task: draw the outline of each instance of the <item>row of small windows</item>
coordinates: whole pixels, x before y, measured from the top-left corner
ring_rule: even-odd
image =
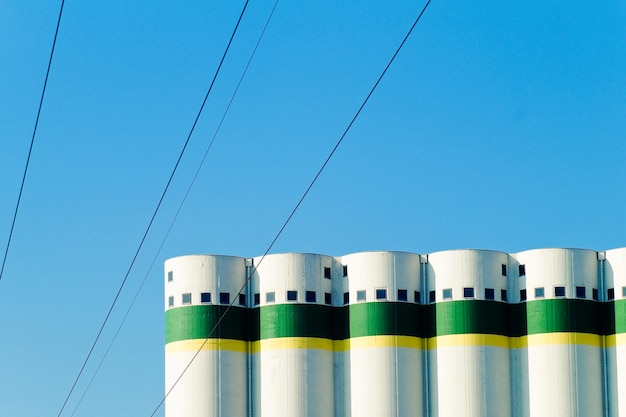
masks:
[[[305,291],[305,303],[317,303],[317,293],[313,291]],[[495,288],[484,288],[484,300],[495,301]],[[471,299],[475,297],[475,287],[463,287],[463,298]],[[375,300],[387,300],[387,289],[380,288],[375,290]],[[200,303],[205,304],[212,303],[212,293],[203,291],[200,295]],[[230,294],[226,292],[219,292],[219,304],[230,305]],[[298,302],[298,291],[288,290],[286,296],[287,302]],[[565,298],[565,286],[555,286],[554,291],[554,298]],[[408,301],[408,289],[398,289],[397,294],[397,301]],[[577,286],[575,292],[578,299],[586,299],[586,286]],[[453,300],[453,288],[442,289],[442,300]],[[192,293],[182,293],[181,298],[182,305],[192,305]],[[545,298],[545,287],[536,287],[534,291],[535,299]],[[366,290],[357,290],[356,295],[356,302],[367,301]],[[275,292],[266,292],[265,297],[265,303],[275,303]],[[421,303],[421,291],[413,291],[413,303]],[[332,293],[324,293],[324,304],[332,305]],[[246,294],[238,294],[238,304],[246,307]],[[609,301],[614,300],[615,296],[614,288],[609,288],[606,295]],[[508,298],[506,289],[500,289],[500,300],[506,302]],[[343,295],[343,305],[350,304],[350,293],[346,291]],[[520,301],[527,301],[527,289],[520,289]],[[429,291],[429,302],[433,304],[436,300],[436,291]],[[592,299],[598,302],[598,289],[592,288]],[[260,293],[254,293],[254,305],[260,305]],[[174,296],[168,296],[168,307],[174,307]],[[626,287],[622,287],[622,296],[626,298]]]

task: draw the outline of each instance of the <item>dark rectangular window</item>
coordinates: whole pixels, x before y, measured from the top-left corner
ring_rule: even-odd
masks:
[[[526,289],[522,289],[521,291],[520,289],[520,301],[522,301],[522,302],[527,300],[527,294]]]
[[[211,303],[211,293],[209,292],[202,292],[201,295],[201,303]]]
[[[345,305],[349,304],[349,292],[344,292],[343,297],[343,304]]]
[[[555,297],[565,297],[566,291],[565,292],[565,287],[561,286],[557,286],[554,291]]]
[[[376,289],[376,299],[379,300],[386,300],[387,298],[387,290],[385,289]]]
[[[168,307],[173,307],[174,305],[174,298],[173,296],[169,296],[168,301]]]
[[[287,293],[287,301],[297,301],[297,291],[293,290],[288,290]]]
[[[173,271],[168,271],[167,277],[167,281],[170,282],[174,281],[173,280]]]
[[[501,301],[507,302],[508,300],[507,294],[507,290],[505,289],[501,289]]]
[[[622,297],[626,297],[626,286],[624,287],[622,287]]]
[[[314,291],[306,291],[305,294],[305,301],[308,302],[315,303],[316,301],[316,292]]]
[[[526,265],[522,264],[521,265],[520,264],[518,268],[519,270],[519,276],[521,277],[525,276],[525,266]]]
[[[324,267],[324,278],[329,279],[331,279],[331,268],[329,267]]]
[[[182,295],[182,304],[191,304],[191,293],[185,293],[183,294]]]
[[[246,295],[244,294],[239,294],[238,297],[239,305],[242,306],[246,306]]]
[[[501,272],[502,276],[507,276],[507,266],[506,264],[502,264],[501,267]]]
[[[609,288],[607,291],[607,297],[608,301],[614,300],[614,288]]]
[[[275,292],[267,292],[266,295],[266,303],[274,303],[275,301]]]
[[[452,289],[450,288],[446,289],[443,289],[442,295],[444,300],[448,300],[452,299]]]
[[[259,305],[260,303],[260,293],[255,293],[254,296],[254,305]]]
[[[421,304],[421,295],[420,291],[414,291],[414,302],[419,304],[420,302]]]
[[[219,297],[220,304],[226,304],[226,305],[230,304],[230,300],[229,293],[227,292],[220,292]]]
[[[592,297],[594,301],[598,301],[598,289],[594,288],[592,290]]]
[[[536,288],[535,289],[535,298],[545,298],[544,287],[538,287]]]
[[[397,294],[398,301],[408,301],[408,291],[405,289],[398,289],[398,296]]]
[[[332,304],[332,297],[331,293],[325,293],[324,300],[325,298],[325,304],[330,305]]]
[[[586,288],[583,286],[577,286],[576,289],[576,298],[586,299]]]
[[[474,288],[472,287],[464,287],[463,291],[464,297],[465,298],[474,298]]]
[[[366,301],[366,291],[364,290],[361,290],[357,291],[357,301]]]
[[[429,292],[429,301],[430,303],[434,303],[436,299],[436,294],[434,290]]]
[[[347,277],[348,275],[348,267],[349,266],[345,265],[343,267],[343,277]]]
[[[493,288],[485,288],[485,299],[488,300],[494,300],[495,298],[495,292]]]

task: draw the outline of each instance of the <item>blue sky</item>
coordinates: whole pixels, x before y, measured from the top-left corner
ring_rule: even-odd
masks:
[[[434,0],[347,137],[272,252],[312,252],[337,255],[369,250],[399,250],[423,253],[456,248],[483,248],[513,252],[542,247],[579,247],[601,250],[625,246],[626,166],[626,4],[618,1],[457,2]],[[57,414],[122,280],[176,160],[244,2],[88,1],[66,3],[46,96],[14,236],[0,290],[0,415],[19,417]],[[163,206],[84,376],[63,415],[69,416],[144,277],[147,281],[107,360],[75,416],[148,416],[163,396],[163,323],[162,264],[169,257],[198,253],[256,256],[263,253],[337,140],[424,4],[410,1],[280,2],[255,58],[212,149],[161,253],[156,252],[215,130],[274,2],[252,1]],[[59,2],[0,0],[0,249],[4,250],[30,140],[58,12]]]

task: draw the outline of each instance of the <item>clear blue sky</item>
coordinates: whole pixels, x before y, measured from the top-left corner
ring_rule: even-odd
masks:
[[[433,2],[308,198],[271,252],[312,252],[337,255],[369,250],[399,250],[423,253],[456,248],[483,248],[513,252],[542,247],[579,247],[600,250],[626,246],[626,76],[626,5],[623,1]],[[65,8],[45,102],[5,274],[0,284],[0,416],[56,416],[121,282],[191,126],[243,2],[239,1],[67,1]],[[298,2],[282,0],[214,146],[122,332],[75,416],[148,416],[163,396],[163,260],[174,256],[201,253],[255,256],[262,254],[357,109],[424,3],[409,1],[332,1]],[[4,252],[44,77],[58,11],[59,1],[0,1],[0,249]],[[252,1],[166,200],[101,341],[64,415],[69,416],[150,265],[226,105],[274,1]]]

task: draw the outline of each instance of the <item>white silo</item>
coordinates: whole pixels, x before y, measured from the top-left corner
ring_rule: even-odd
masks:
[[[605,278],[605,284],[601,294],[606,304],[605,311],[605,354],[607,358],[605,381],[608,393],[607,398],[609,417],[626,416],[626,410],[626,247],[606,251],[601,269]]]
[[[420,306],[415,301],[415,296],[421,292],[420,255],[400,252],[367,252],[341,256],[344,279],[345,305],[343,309],[349,329],[349,338],[340,343],[345,367],[346,395],[344,415],[354,417],[379,416],[422,416],[424,411],[423,362],[422,358],[424,343],[421,333],[424,320],[420,315]]]
[[[258,341],[253,341],[252,372],[254,415],[260,417],[295,417],[334,416],[334,383],[333,372],[334,366],[332,306],[328,304],[332,288],[332,281],[339,272],[335,258],[314,254],[289,254],[267,255],[261,262],[261,258],[255,258],[256,272],[253,278],[252,289],[255,299],[254,314],[258,319]]]
[[[245,258],[201,255],[174,257],[165,262],[165,305],[166,327],[165,364],[165,389],[169,394],[165,403],[166,417],[245,417],[248,413],[247,390],[248,348],[247,321],[247,309],[239,304],[238,293],[245,281]],[[236,303],[225,317],[220,326],[215,329],[215,324],[234,298]],[[184,369],[191,363],[184,375]]]
[[[427,282],[430,300],[435,300],[431,305],[436,336],[430,340],[428,355],[431,415],[441,417],[497,417],[510,416],[512,411],[510,389],[510,354],[508,333],[507,282],[509,271],[509,255],[501,252],[477,250],[453,250],[428,254]]]
[[[570,249],[539,249],[519,253],[514,256],[524,269],[527,299],[524,310],[526,323],[527,336],[518,347],[520,355],[527,357],[527,370],[519,369],[517,377],[528,389],[528,416],[537,417],[549,415],[558,416],[586,417],[602,415],[602,366],[601,307],[596,300],[599,286],[597,252],[588,250]]]

